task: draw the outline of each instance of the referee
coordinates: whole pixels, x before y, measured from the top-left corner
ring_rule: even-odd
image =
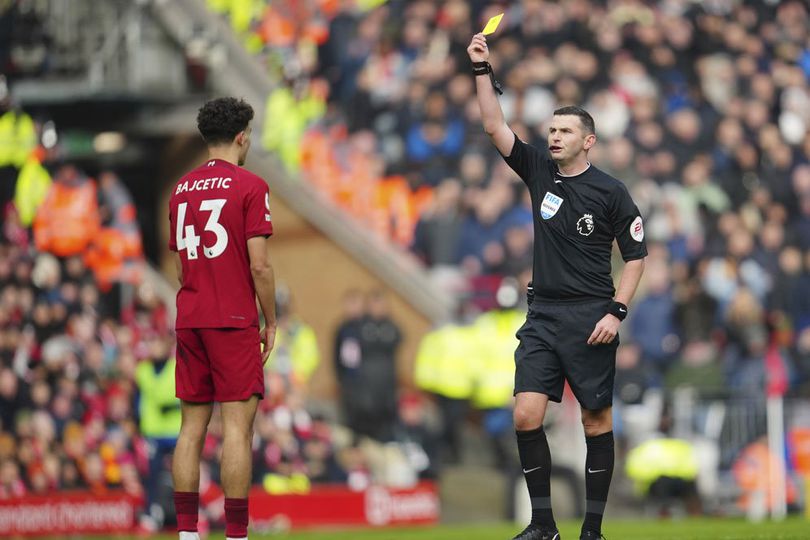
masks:
[[[527,320],[517,333],[514,418],[519,454],[532,506],[532,522],[512,540],[561,540],[551,509],[550,488],[551,455],[542,423],[549,400],[560,403],[566,379],[580,404],[587,446],[586,469],[586,514],[579,539],[601,539],[601,525],[614,465],[614,446],[611,411],[619,328],[643,271],[646,251],[641,217],[624,184],[589,164],[588,151],[596,142],[593,119],[585,110],[570,105],[555,111],[549,126],[547,152],[524,143],[507,126],[495,92],[501,88],[492,76],[486,39],[482,34],[475,34],[467,50],[473,64],[479,105],[485,130],[510,167],[522,178],[530,191],[534,217],[534,269]],[[626,264],[616,291],[611,276],[611,249],[615,237]]]

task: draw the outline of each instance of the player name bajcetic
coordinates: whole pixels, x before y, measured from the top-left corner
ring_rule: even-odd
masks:
[[[178,184],[175,195],[188,191],[200,191],[212,189],[228,189],[233,178],[229,177],[224,178],[220,177],[214,177],[216,178],[200,179],[193,181],[186,181]]]

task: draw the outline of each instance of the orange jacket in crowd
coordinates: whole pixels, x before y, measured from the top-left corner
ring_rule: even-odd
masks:
[[[59,257],[66,257],[83,253],[93,240],[100,228],[100,220],[94,182],[88,179],[78,182],[55,181],[51,186],[43,202],[37,211],[33,226],[35,244],[38,250],[48,252]]]

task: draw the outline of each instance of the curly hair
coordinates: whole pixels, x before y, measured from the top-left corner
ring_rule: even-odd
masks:
[[[208,145],[227,144],[232,142],[238,133],[245,130],[254,115],[253,107],[243,100],[230,97],[224,97],[208,101],[199,109],[197,120],[198,129],[204,140]]]

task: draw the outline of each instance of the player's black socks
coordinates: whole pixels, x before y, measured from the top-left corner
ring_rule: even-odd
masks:
[[[588,531],[601,532],[601,524],[612,476],[614,465],[614,444],[613,431],[592,437],[586,437],[587,450],[586,465],[586,512],[582,531]]]
[[[551,507],[550,488],[551,456],[546,435],[542,426],[538,429],[526,431],[516,431],[519,454],[530,497],[532,508],[532,523],[544,528],[555,529],[556,525]]]

